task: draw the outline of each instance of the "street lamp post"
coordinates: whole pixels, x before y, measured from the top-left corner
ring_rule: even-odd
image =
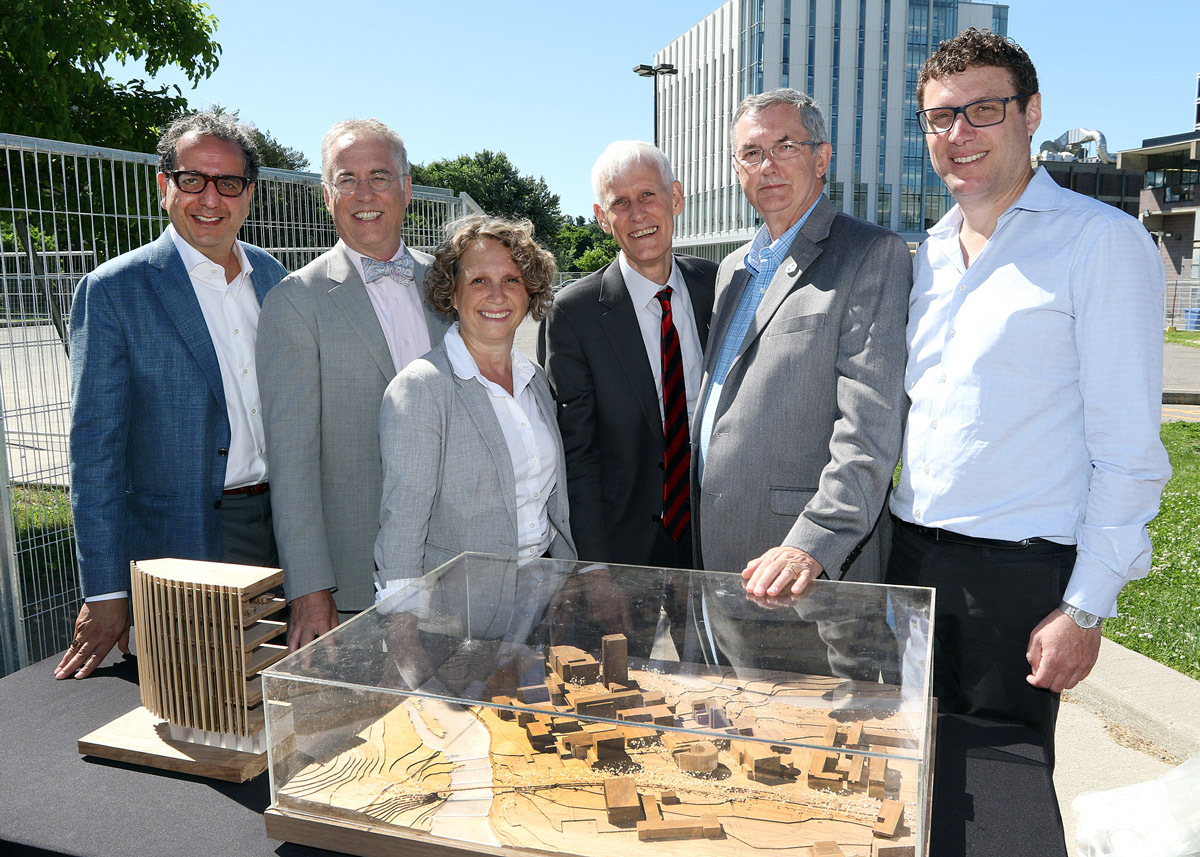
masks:
[[[640,76],[653,79],[654,139],[654,146],[659,147],[658,118],[658,95],[657,78],[662,75],[674,75],[678,73],[674,65],[669,63],[660,63],[654,66],[647,64],[640,64],[633,67],[634,73]]]

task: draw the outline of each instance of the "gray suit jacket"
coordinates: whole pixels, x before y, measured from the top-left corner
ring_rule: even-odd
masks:
[[[463,380],[455,375],[443,345],[437,345],[430,353],[408,365],[388,386],[379,415],[379,433],[383,456],[383,497],[378,511],[381,525],[374,549],[380,582],[419,576],[467,550],[513,556],[517,554],[516,486],[509,449],[485,388],[475,379]],[[547,380],[539,368],[530,384],[542,417],[555,440],[556,486],[547,501],[548,517],[557,531],[548,553],[555,558],[575,559],[576,553],[570,531],[563,448],[555,421],[555,408]]]
[[[693,474],[693,531],[698,567],[735,572],[773,546],[784,544],[810,552],[832,578],[880,582],[886,558],[876,531],[899,453],[906,400],[903,384],[907,303],[913,267],[905,242],[894,233],[839,212],[822,196],[768,287],[721,390],[701,485]],[[735,308],[749,280],[744,246],[724,259],[717,277],[718,296],[705,363],[705,378],[697,413],[702,413],[711,390],[711,374]]]
[[[334,589],[339,611],[359,611],[374,604],[373,547],[378,528],[382,478],[378,428],[379,407],[388,384],[396,374],[384,334],[363,282],[339,244],[283,281],[267,296],[259,321],[256,355],[269,459],[274,528],[285,578],[284,587],[288,600],[319,590]],[[426,305],[425,313],[432,343],[439,344],[449,322]],[[414,250],[416,283],[420,289],[432,257]]]

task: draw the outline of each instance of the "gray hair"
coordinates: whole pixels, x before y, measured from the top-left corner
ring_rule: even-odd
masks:
[[[603,152],[593,166],[591,174],[591,182],[596,203],[603,208],[605,204],[604,193],[614,180],[629,170],[640,166],[651,165],[657,168],[662,176],[664,187],[669,189],[676,178],[669,160],[663,152],[649,143],[641,141],[628,140],[612,142]]]
[[[817,102],[806,94],[791,88],[785,88],[764,93],[747,96],[738,106],[732,120],[732,137],[736,142],[736,124],[747,114],[760,112],[776,105],[785,104],[795,108],[811,141],[819,143],[829,143],[824,117]]]
[[[330,181],[329,167],[330,155],[335,144],[343,135],[352,134],[361,137],[376,137],[386,141],[393,147],[395,160],[402,176],[409,174],[409,166],[406,149],[403,140],[395,131],[376,118],[342,120],[336,123],[330,128],[323,139],[321,147],[322,177],[325,181]]]
[[[178,168],[178,144],[183,137],[191,133],[232,143],[242,150],[244,161],[244,176],[250,184],[257,180],[261,162],[250,126],[237,120],[236,114],[206,110],[182,116],[174,120],[163,133],[157,145],[158,163],[157,170],[160,174],[170,172]]]

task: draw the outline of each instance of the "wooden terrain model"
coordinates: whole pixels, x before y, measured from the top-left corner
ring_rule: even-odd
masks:
[[[573,646],[551,646],[545,656],[530,649],[525,664],[474,678],[492,693],[487,704],[465,705],[435,696],[378,694],[371,715],[353,734],[332,725],[345,706],[335,687],[309,687],[290,702],[270,700],[276,789],[266,822],[269,836],[365,856],[395,852],[397,837],[408,855],[486,854],[681,857],[707,854],[794,857],[915,857],[919,741],[900,708],[898,689],[869,684],[859,688],[875,705],[859,719],[830,707],[828,696],[854,687],[839,679],[811,676],[739,678],[729,672],[679,676],[653,671],[627,657],[623,635],[603,638],[603,663]],[[293,730],[310,716],[321,722],[279,738],[276,705]],[[535,675],[540,664],[544,683],[522,685],[517,677]],[[441,674],[455,674],[462,664],[446,663]]]
[[[285,623],[267,619],[284,607],[284,600],[267,592],[282,583],[283,571],[256,567],[173,559],[131,562],[131,609],[137,635],[139,681],[143,705],[79,740],[80,753],[235,782],[253,778],[266,769],[261,671],[287,654],[285,645],[270,642],[285,632]]]

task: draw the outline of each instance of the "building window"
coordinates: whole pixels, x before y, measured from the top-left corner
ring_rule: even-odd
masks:
[[[878,187],[877,198],[876,223],[881,226],[889,227],[891,222],[891,184],[886,185],[881,183]]]
[[[843,204],[843,183],[830,181],[827,186],[826,191],[828,197],[830,201],[837,210],[842,210]]]

